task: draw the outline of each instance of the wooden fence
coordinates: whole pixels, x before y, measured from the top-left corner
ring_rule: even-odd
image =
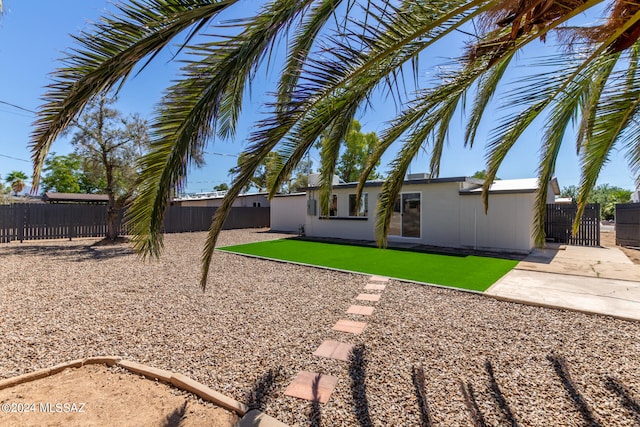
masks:
[[[615,218],[616,222],[615,226],[616,234],[616,245],[638,247],[640,247],[640,203],[630,203],[626,204],[616,204]]]
[[[106,233],[106,216],[107,206],[101,205],[60,204],[16,204],[12,205],[0,205],[0,243],[5,243],[13,241],[83,237],[103,237]],[[189,207],[171,206],[166,209],[163,230],[166,233],[204,231],[208,230],[211,224],[211,219],[217,208],[213,207]],[[232,209],[222,229],[253,228],[268,227],[270,223],[270,207],[237,207]],[[127,229],[126,224],[121,228],[122,233],[126,235]]]
[[[547,239],[555,242],[580,246],[600,246],[600,208],[599,204],[590,204],[586,205],[577,234],[574,236],[571,231],[577,212],[577,205],[573,204],[548,204],[545,223],[545,232]]]

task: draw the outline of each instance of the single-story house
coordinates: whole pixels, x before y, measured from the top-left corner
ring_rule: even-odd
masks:
[[[175,206],[187,206],[210,207],[220,207],[223,201],[226,191],[213,191],[215,192],[189,194],[176,197],[172,200],[171,204]],[[247,193],[245,194],[240,194],[234,202],[232,206],[235,207],[269,207],[270,205],[268,197],[268,193]]]
[[[495,180],[489,191],[489,210],[485,215],[482,199],[482,180],[468,177],[407,179],[394,206],[388,239],[390,243],[399,242],[444,247],[516,252],[526,253],[533,249],[534,205],[539,186],[538,179]],[[376,203],[383,184],[380,180],[365,183],[360,209],[355,211],[357,183],[334,184],[328,216],[322,216],[319,204],[319,187],[309,187],[306,192],[306,215],[304,221],[306,235],[312,237],[351,239],[375,241],[375,221]],[[555,177],[548,185],[547,203],[552,203],[560,191]]]

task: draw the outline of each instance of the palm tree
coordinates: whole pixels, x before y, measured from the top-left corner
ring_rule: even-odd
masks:
[[[20,171],[12,171],[5,177],[5,181],[9,184],[11,188],[14,192],[14,195],[17,196],[26,186],[25,180],[29,177],[24,173]]]
[[[536,118],[545,119],[538,173],[542,185],[537,200],[535,241],[544,244],[545,183],[552,177],[561,142],[573,122],[577,149],[581,156],[582,176],[578,200],[581,210],[611,150],[625,149],[634,174],[640,167],[640,145],[636,140],[640,97],[640,43],[640,4],[622,0],[613,0],[608,16],[594,25],[576,25],[576,16],[601,8],[603,0],[439,0],[433,1],[385,0],[266,0],[259,12],[248,19],[217,24],[231,8],[240,7],[239,0],[129,0],[77,38],[77,46],[62,59],[40,109],[32,141],[35,185],[51,144],[95,95],[118,88],[141,63],[143,67],[177,37],[188,34],[180,49],[186,53],[186,63],[176,83],[167,89],[153,125],[154,140],[149,154],[141,162],[140,190],[130,212],[136,248],[146,255],[158,256],[162,248],[161,224],[172,187],[179,188],[190,162],[198,156],[211,138],[233,139],[243,104],[243,97],[261,63],[269,60],[272,48],[280,41],[287,40],[287,55],[268,117],[257,122],[230,190],[213,220],[203,254],[202,284],[204,288],[215,242],[234,199],[249,182],[258,167],[271,151],[277,151],[284,161],[269,190],[273,194],[323,133],[321,171],[321,207],[327,209],[341,142],[355,116],[381,89],[401,101],[402,109],[388,124],[361,177],[359,186],[395,140],[402,143],[379,199],[376,224],[378,244],[385,247],[393,204],[410,163],[421,149],[430,152],[430,175],[437,176],[449,124],[457,108],[469,110],[464,144],[472,146],[485,109],[507,75],[515,56],[526,47],[554,33],[568,52],[547,57],[544,67],[534,67],[528,77],[508,86],[507,99],[510,108],[495,128],[488,142],[484,199],[488,204],[488,189],[507,153]],[[408,100],[403,96],[403,76],[419,70],[418,58],[425,58],[436,42],[451,40],[453,34],[469,34],[468,45],[450,70],[441,74],[439,84],[416,90]],[[222,38],[210,35],[230,32],[230,25],[236,33]],[[217,32],[216,24],[226,28]]]

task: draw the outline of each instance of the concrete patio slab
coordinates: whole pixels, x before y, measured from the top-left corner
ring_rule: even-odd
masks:
[[[381,276],[377,276],[373,275],[375,276],[371,276],[369,280],[376,282],[388,282],[390,278]]]
[[[350,314],[363,315],[368,316],[372,315],[372,314],[375,309],[374,307],[368,306],[352,305],[348,308],[347,313]]]
[[[387,285],[381,284],[374,284],[370,283],[366,285],[364,289],[367,290],[379,290],[381,291],[385,290],[386,286]]]
[[[331,358],[344,361],[349,361],[351,352],[355,345],[348,343],[344,343],[332,340],[325,340],[318,348],[313,354],[320,357]]]
[[[589,277],[614,279],[619,280],[640,281],[640,265],[633,264],[620,249],[613,247],[603,247],[558,246],[545,249],[536,249],[515,267],[518,270],[522,270],[562,274],[568,274]]]
[[[285,395],[320,403],[326,404],[337,384],[338,378],[334,376],[321,374],[312,372],[302,371],[296,377],[292,383],[287,388],[284,393]]]
[[[367,325],[367,322],[361,322],[353,321],[345,319],[340,319],[332,328],[333,330],[357,334],[361,334]]]
[[[375,294],[361,293],[355,298],[358,300],[365,301],[376,302],[380,300],[381,296],[380,294]]]
[[[630,320],[640,320],[640,283],[631,281],[532,271],[514,269],[503,277],[484,293],[500,299],[548,307],[562,308],[591,313],[607,315]]]

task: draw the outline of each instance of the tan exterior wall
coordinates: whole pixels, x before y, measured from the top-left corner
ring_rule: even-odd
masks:
[[[271,230],[275,231],[298,232],[301,225],[304,226],[306,218],[306,194],[294,195],[275,197],[272,199],[270,204],[271,212],[270,216],[271,222]]]

